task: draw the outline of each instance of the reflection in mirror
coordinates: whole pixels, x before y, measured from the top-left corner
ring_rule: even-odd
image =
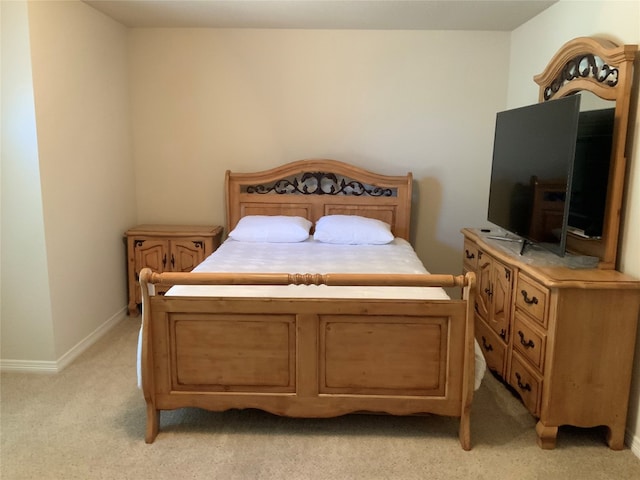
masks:
[[[615,108],[615,101],[609,100],[604,99],[598,96],[591,92],[582,90],[578,93],[581,95],[581,111],[600,110],[600,109]]]
[[[581,91],[581,96],[579,121],[571,188],[568,227],[569,232],[584,238],[597,239],[602,238],[606,202],[615,112],[615,102],[604,100],[589,92]]]

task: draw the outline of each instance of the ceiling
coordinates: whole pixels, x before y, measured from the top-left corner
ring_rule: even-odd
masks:
[[[128,27],[270,28],[331,29],[390,29],[413,30],[478,30],[511,31],[554,4],[557,0],[315,0],[82,0],[88,4]]]

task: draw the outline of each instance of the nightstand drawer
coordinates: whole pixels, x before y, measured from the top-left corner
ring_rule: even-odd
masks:
[[[494,331],[484,323],[482,319],[476,315],[475,320],[476,338],[487,363],[487,367],[502,377],[504,376],[504,365],[506,345]]]
[[[526,365],[526,361],[522,359],[517,352],[513,352],[512,356],[510,373],[509,378],[509,383],[517,392],[520,396],[524,404],[532,414],[538,416],[540,401],[542,381],[541,377],[535,373]]]
[[[547,310],[548,292],[546,288],[540,286],[532,280],[521,274],[518,277],[516,291],[516,307],[528,313],[531,317],[539,322],[546,327],[548,318],[546,314]]]
[[[516,311],[515,316],[513,340],[513,345],[527,360],[541,372],[543,372],[544,362],[544,358],[546,347],[546,334],[541,332],[532,325],[521,311]]]

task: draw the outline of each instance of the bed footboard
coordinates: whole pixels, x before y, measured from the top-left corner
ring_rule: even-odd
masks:
[[[465,276],[431,275],[380,275],[196,274],[154,274],[146,268],[140,275],[143,294],[142,344],[141,353],[142,387],[147,405],[146,442],[153,442],[159,430],[160,411],[190,406],[219,412],[233,408],[257,408],[279,415],[304,418],[331,417],[357,412],[381,412],[396,415],[429,413],[460,418],[459,440],[465,450],[470,449],[470,410],[474,387],[473,302],[475,278],[471,272]],[[335,285],[458,286],[464,289],[463,299],[456,300],[410,300],[310,298],[275,298],[154,296],[154,284],[184,284],[203,285],[240,283],[246,285],[304,283]]]

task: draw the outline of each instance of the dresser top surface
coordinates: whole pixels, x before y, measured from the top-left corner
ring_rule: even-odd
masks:
[[[478,229],[466,228],[462,230],[464,237],[474,242],[481,248],[489,253],[498,260],[518,269],[547,286],[565,288],[571,287],[588,288],[613,288],[640,289],[640,280],[616,270],[610,269],[586,268],[571,268],[562,265],[558,257],[550,252],[547,254],[555,258],[545,258],[546,253],[537,255],[526,252],[522,255],[512,249],[512,245],[504,245],[503,241],[487,238],[488,233],[482,232]]]

